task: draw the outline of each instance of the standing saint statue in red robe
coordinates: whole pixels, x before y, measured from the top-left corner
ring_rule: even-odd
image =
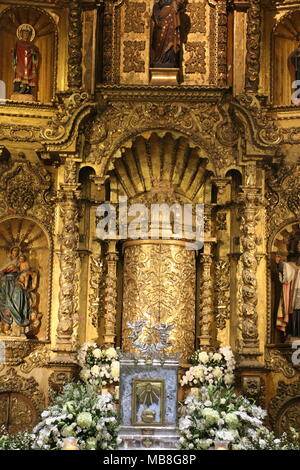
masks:
[[[183,11],[186,4],[186,0],[157,0],[153,8],[152,16],[151,39],[151,68],[179,68],[180,56],[181,35],[180,31],[181,25],[181,14]]]
[[[32,42],[35,36],[35,29],[29,24],[21,24],[17,30],[17,36],[18,40],[12,52],[13,54],[13,66],[15,75],[14,78],[14,84],[13,93],[23,95],[31,95],[36,98],[36,94],[38,83],[39,50]]]

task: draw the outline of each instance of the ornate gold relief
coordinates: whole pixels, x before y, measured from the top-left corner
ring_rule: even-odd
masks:
[[[125,23],[124,32],[127,33],[133,32],[136,33],[144,33],[145,29],[145,20],[144,15],[146,11],[146,2],[139,3],[141,2],[134,2],[128,1],[124,4],[126,5],[125,14]]]
[[[214,267],[215,273],[215,308],[216,324],[218,328],[222,330],[226,327],[226,320],[228,320],[230,316],[230,261],[227,259],[221,259],[216,262]]]
[[[257,293],[257,280],[256,276],[258,263],[257,260],[257,247],[258,241],[256,235],[256,225],[260,217],[259,212],[262,202],[259,188],[252,186],[247,187],[243,186],[242,189],[240,213],[241,215],[241,241],[243,252],[240,260],[242,264],[242,309],[239,328],[241,329],[242,341],[242,353],[245,361],[255,361],[258,354],[259,341],[258,332]]]
[[[77,348],[78,336],[77,338],[78,322],[79,268],[80,259],[78,251],[79,243],[79,211],[77,198],[79,195],[76,183],[73,186],[67,183],[66,186],[63,185],[59,195],[61,204],[60,209],[62,220],[63,229],[60,235],[61,246],[60,251],[60,266],[61,272],[60,277],[59,310],[58,314],[59,322],[57,332],[57,338],[59,343],[69,343],[73,348]]]
[[[98,329],[100,317],[104,317],[104,302],[105,280],[105,273],[103,260],[99,257],[91,256],[90,261],[90,280],[89,303],[89,316],[91,319],[92,325]]]
[[[51,373],[49,377],[48,384],[49,382],[49,387],[56,392],[60,392],[64,385],[73,381],[76,374],[75,368],[74,370],[57,370]]]
[[[0,211],[3,214],[8,214],[31,215],[42,221],[51,233],[53,224],[54,210],[53,197],[51,191],[51,178],[49,174],[42,165],[36,164],[32,164],[28,161],[24,159],[25,155],[20,154],[20,159],[16,161],[9,167],[4,169],[0,175]]]
[[[26,396],[32,403],[39,414],[45,405],[45,399],[43,393],[39,390],[39,386],[33,377],[27,378],[20,376],[15,369],[11,368],[6,371],[5,375],[0,376],[0,393],[14,392],[22,394]]]
[[[200,255],[201,268],[200,285],[200,295],[199,318],[200,334],[199,339],[201,348],[212,348],[212,341],[213,313],[213,294],[212,261],[212,254],[208,253]]]
[[[261,29],[261,0],[251,0],[248,11],[247,20],[247,40],[246,44],[247,48],[246,63],[246,80],[245,87],[247,91],[257,92],[259,85],[260,59],[260,51]]]
[[[203,40],[203,42],[195,42],[186,44],[185,50],[189,55],[185,62],[185,70],[187,74],[191,74],[195,73],[206,74],[206,61],[205,63],[206,57],[206,44]]]
[[[74,0],[70,3],[69,12],[69,32],[68,55],[69,53],[68,62],[68,84],[70,89],[79,89],[82,84],[82,21],[81,17],[82,13],[81,8],[80,1]]]
[[[123,71],[126,73],[135,72],[140,73],[145,71],[145,62],[141,53],[145,50],[145,41],[138,41],[124,41],[124,48]]]
[[[181,104],[164,102],[158,103],[146,103],[128,102],[124,101],[112,101],[109,107],[95,122],[93,127],[101,129],[105,127],[110,131],[106,134],[101,131],[102,136],[99,142],[90,146],[86,160],[92,163],[101,163],[101,171],[105,172],[105,167],[108,161],[111,157],[122,145],[124,141],[147,130],[156,129],[158,124],[158,117],[160,122],[159,126],[165,130],[169,129],[173,131],[178,131],[191,138],[193,142],[205,151],[209,156],[215,167],[217,172],[235,160],[231,149],[223,147],[215,138],[216,132],[215,128],[222,119],[218,108],[207,103],[185,105]]]
[[[279,382],[275,397],[270,402],[268,411],[271,425],[273,426],[278,433],[289,432],[289,427],[294,427],[299,433],[300,429],[300,422],[299,418],[300,408],[300,380],[288,384],[282,381]]]
[[[267,348],[266,350],[265,363],[266,367],[275,372],[281,372],[285,377],[289,379],[293,378],[296,374],[296,370],[292,365],[290,358],[284,353],[277,349],[271,349]]]
[[[128,331],[127,322],[140,321],[143,317],[144,313],[148,313],[152,324],[166,323],[175,325],[171,332],[169,339],[172,345],[166,352],[170,353],[183,352],[182,361],[186,360],[194,349],[195,331],[195,252],[186,249],[184,243],[177,242],[159,241],[155,243],[145,241],[140,243],[136,242],[127,242],[125,248],[123,298],[123,324],[122,328],[123,350],[132,351],[131,342],[128,337]]]
[[[104,332],[104,344],[107,346],[113,346],[115,342],[116,330],[117,301],[117,267],[118,255],[116,249],[116,245],[114,242],[110,242],[108,246],[107,252],[105,258],[105,266],[106,270],[105,279],[104,304],[104,324],[103,328]]]
[[[206,0],[203,1],[199,3],[189,3],[186,7],[186,11],[190,18],[190,26],[189,33],[198,33],[205,34],[206,32],[206,13],[205,8],[206,4]]]
[[[44,345],[38,345],[24,360],[24,361],[20,366],[20,371],[26,374],[30,373],[32,370],[36,368],[47,367],[49,363],[50,359],[50,350]]]

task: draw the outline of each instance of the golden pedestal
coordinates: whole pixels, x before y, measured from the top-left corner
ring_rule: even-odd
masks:
[[[34,96],[29,94],[21,94],[13,93],[10,98],[12,101],[27,102],[31,102],[35,101]]]
[[[171,85],[175,86],[178,85],[179,81],[179,68],[151,68],[149,69],[150,75],[150,85]]]

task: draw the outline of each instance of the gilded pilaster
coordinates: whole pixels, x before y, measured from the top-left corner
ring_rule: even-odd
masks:
[[[200,255],[201,268],[200,289],[200,312],[199,319],[200,327],[199,346],[203,349],[207,348],[208,349],[212,348],[213,342],[212,328],[213,326],[213,311],[214,307],[213,296],[212,263],[213,257],[211,251],[212,247],[210,243],[206,243],[204,249],[204,253]]]
[[[74,1],[70,2],[69,19],[69,23],[68,64],[68,85],[70,89],[80,89],[82,85],[82,17],[81,19],[82,13],[80,3],[80,1]]]
[[[60,213],[62,224],[62,231],[60,235],[60,273],[59,284],[60,288],[59,295],[59,305],[57,335],[57,348],[71,351],[75,350],[78,345],[78,316],[79,294],[79,272],[80,268],[79,245],[79,214],[78,199],[80,194],[78,182],[76,184],[76,162],[67,159],[65,165],[64,182],[61,186],[59,194],[60,208]]]
[[[258,317],[257,305],[258,301],[257,289],[258,287],[257,278],[258,260],[257,253],[258,241],[256,233],[257,224],[260,218],[260,210],[262,206],[261,192],[261,188],[256,186],[256,169],[255,164],[250,164],[246,166],[245,185],[240,188],[242,192],[240,198],[241,206],[240,210],[241,232],[241,244],[242,254],[239,262],[241,271],[241,314],[239,327],[241,334],[240,352],[243,365],[251,367],[258,364],[258,356],[260,355],[259,346]]]
[[[116,327],[117,303],[117,270],[118,254],[116,248],[116,242],[112,241],[108,243],[107,252],[105,257],[106,269],[105,289],[104,300],[104,314],[103,337],[104,346],[109,347],[115,345]]]
[[[261,0],[251,0],[250,3],[247,16],[247,37],[246,46],[247,50],[246,59],[246,80],[245,87],[246,91],[254,92],[254,93],[258,92],[259,86],[260,58],[261,25]]]

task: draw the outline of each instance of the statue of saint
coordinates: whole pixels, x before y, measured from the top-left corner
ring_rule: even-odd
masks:
[[[180,46],[181,42],[180,33],[181,20],[180,19],[181,13],[184,9],[187,0],[157,0],[153,7],[151,31],[151,68],[179,68],[180,52]]]
[[[300,44],[299,44],[297,49],[290,55],[290,60],[292,64],[295,69],[295,80],[300,80]]]
[[[286,333],[287,337],[296,337],[300,338],[300,240],[298,240],[296,246],[296,254],[291,261],[283,262],[280,256],[276,256],[277,269],[279,274],[279,278],[282,285],[282,303],[279,308],[278,312],[276,325],[278,329]]]
[[[13,54],[14,82],[13,94],[15,94],[36,96],[36,92],[38,83],[39,50],[32,42],[35,36],[35,29],[29,24],[21,24],[17,30],[17,36],[18,40],[12,52]]]
[[[8,261],[0,269],[0,318],[6,327],[4,332],[8,332],[13,322],[22,327],[28,326],[30,322],[30,299],[27,291],[28,287],[30,272],[29,264],[27,262],[25,256],[20,253],[20,247],[12,247]]]

